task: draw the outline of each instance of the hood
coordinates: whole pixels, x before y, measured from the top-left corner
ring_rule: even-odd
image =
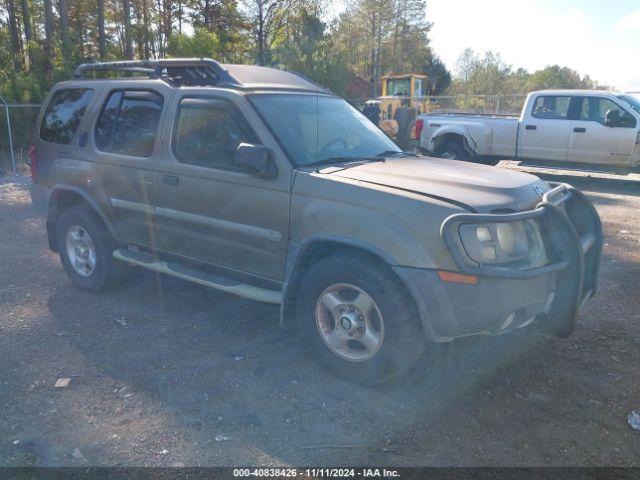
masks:
[[[532,208],[541,200],[542,194],[550,189],[548,185],[537,177],[529,174],[507,169],[466,162],[427,157],[390,159],[385,162],[366,163],[361,165],[335,170],[330,175],[356,180],[374,185],[384,186],[412,192],[466,206],[480,213],[486,213],[500,209],[519,211]]]

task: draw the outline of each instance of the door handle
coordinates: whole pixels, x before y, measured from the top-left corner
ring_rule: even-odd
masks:
[[[579,133],[583,133],[586,132],[586,128],[582,127],[575,127],[573,130],[573,132]]]
[[[80,136],[78,143],[78,146],[82,148],[86,146],[88,138],[88,133],[85,131],[83,131]]]
[[[170,175],[163,175],[162,179],[162,183],[168,186],[178,186],[180,180],[178,176]]]
[[[536,130],[537,128],[537,126],[535,125],[527,125],[525,126],[526,130]]]

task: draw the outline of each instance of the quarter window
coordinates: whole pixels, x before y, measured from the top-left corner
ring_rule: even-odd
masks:
[[[159,120],[162,112],[163,98],[155,92],[147,91],[126,90],[126,91],[113,91],[105,103],[103,110],[96,124],[94,135],[97,147],[102,151],[134,156],[147,157],[151,155],[155,142]]]
[[[235,154],[240,143],[256,143],[248,129],[240,121],[231,106],[220,100],[198,99],[190,98],[181,100],[174,135],[174,152],[180,162],[204,167],[228,170],[241,170],[235,163]]]
[[[67,145],[71,143],[93,94],[93,91],[89,89],[63,89],[54,93],[44,114],[40,128],[40,138],[44,141],[58,144]]]
[[[571,97],[567,96],[540,96],[535,99],[532,116],[536,118],[545,119],[567,119],[569,108],[571,101]]]

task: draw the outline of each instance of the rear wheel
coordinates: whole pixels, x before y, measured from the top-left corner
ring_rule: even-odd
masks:
[[[445,159],[467,161],[471,160],[471,156],[464,148],[459,142],[452,141],[448,141],[443,144],[437,151],[438,156]]]
[[[97,215],[87,205],[76,205],[65,210],[58,220],[56,230],[56,239],[62,264],[71,281],[77,288],[93,292],[98,292],[122,280],[126,271],[126,265],[113,259],[112,254],[118,245]]]
[[[375,264],[367,257],[340,254],[331,256],[317,263],[310,268],[301,281],[297,304],[298,317],[297,321],[301,322],[305,336],[321,366],[344,378],[363,384],[379,384],[401,375],[410,369],[423,352],[426,343],[412,299],[391,271]]]

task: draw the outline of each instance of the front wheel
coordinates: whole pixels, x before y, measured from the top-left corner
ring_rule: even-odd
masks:
[[[426,340],[422,333],[416,309],[411,298],[401,283],[388,268],[378,266],[367,257],[351,256],[339,254],[326,258],[311,267],[301,281],[297,304],[298,318],[315,355],[321,366],[344,378],[360,383],[370,385],[382,383],[407,372],[418,359],[424,350]]]

